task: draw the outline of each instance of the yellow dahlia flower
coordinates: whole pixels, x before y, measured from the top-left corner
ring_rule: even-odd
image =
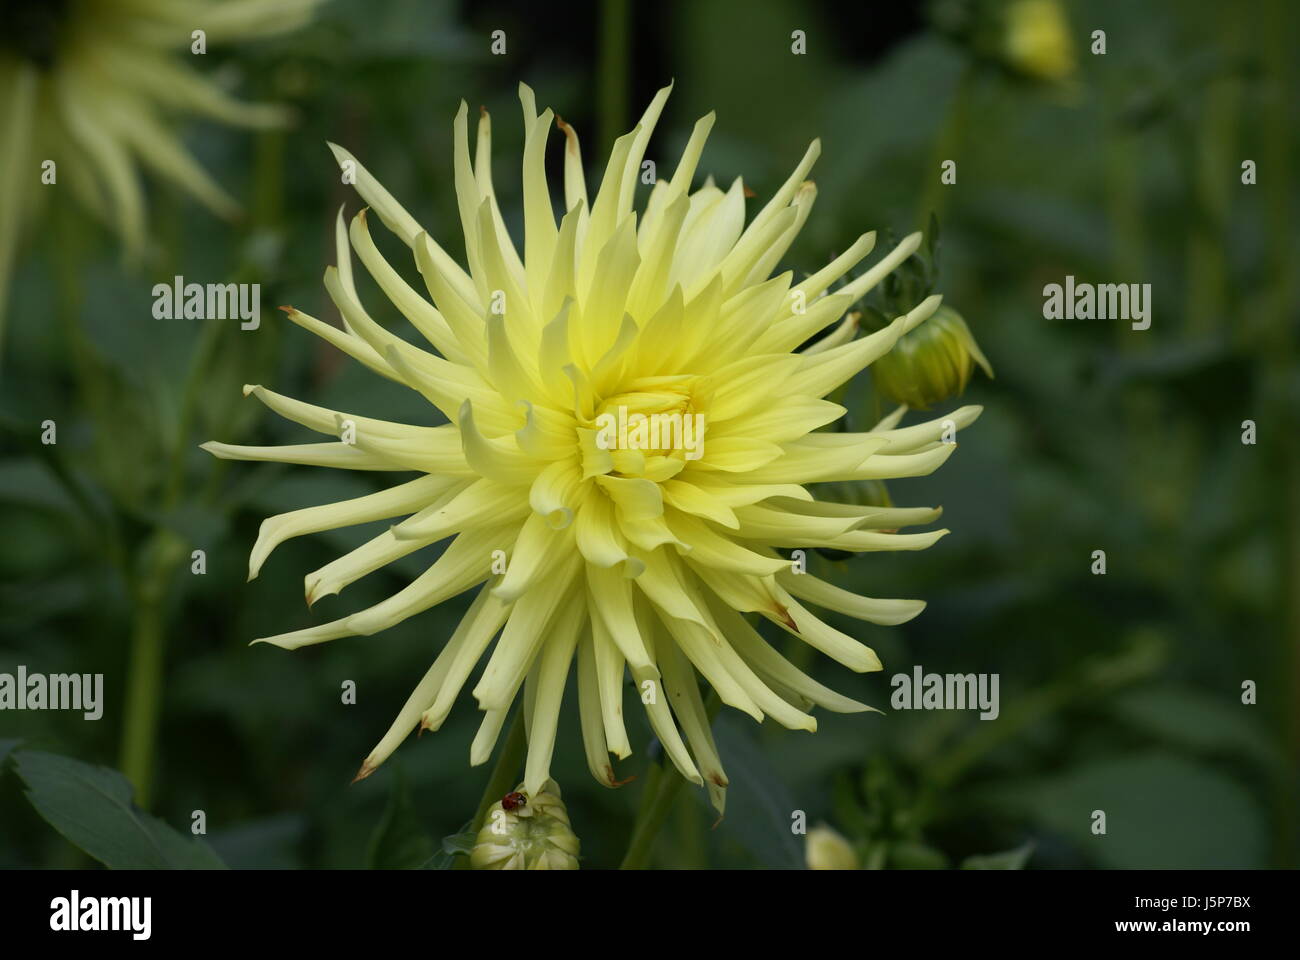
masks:
[[[325,270],[324,285],[346,321],[343,330],[288,307],[289,317],[383,376],[420,393],[450,421],[438,427],[406,425],[311,405],[253,385],[245,389],[276,412],[337,441],[280,447],[204,445],[218,457],[421,474],[379,493],[275,516],[264,522],[249,563],[252,577],[275,546],[290,537],[385,518],[404,517],[386,532],[305,577],[308,604],[421,547],[449,540],[440,558],[395,596],[362,612],[262,641],[288,649],[379,631],[477,586],[469,611],[357,775],[372,773],[414,728],[438,729],[477,663],[492,649],[472,691],[485,718],[469,752],[472,765],[487,760],[521,686],[528,738],[524,791],[535,795],[547,781],[566,680],[574,659],[588,765],[599,783],[617,785],[610,759],[632,753],[623,718],[625,670],[665,751],[686,780],[706,784],[721,810],[726,782],[696,677],[703,676],[726,705],[796,730],[816,730],[813,705],[844,713],[871,709],[803,675],[744,616],[756,613],[856,672],[882,669],[872,649],[823,621],[804,602],[875,623],[898,624],[920,613],[923,602],[859,597],[805,572],[776,549],[826,547],[853,552],[924,549],[947,532],[897,533],[938,518],[938,509],[861,507],[817,500],[808,483],[927,475],[952,455],[939,420],[898,429],[903,407],[870,432],[816,432],[846,411],[824,398],[936,311],[940,297],[930,297],[877,333],[855,340],[852,320],[800,351],[918,247],[918,233],[833,295],[827,289],[870,253],[875,235],[866,234],[825,267],[796,284],[790,271],[770,276],[809,215],[817,191],[805,178],[821,148],[815,140],[792,175],[746,225],[744,185],[691,187],[713,114],[698,121],[671,180],[658,180],[639,216],[632,202],[647,145],[670,90],[660,90],[637,126],[615,143],[595,198],[589,201],[576,134],[520,86],[524,123],[522,256],[505,230],[490,171],[490,120],[483,113],[472,163],[464,103],[455,119],[454,179],[470,269],[464,271],[348,151],[331,147],[374,214],[410,247],[431,301],[407,283],[376,249],[365,210],[338,228],[338,266]],[[433,349],[419,348],[393,335],[363,308],[354,286],[348,241],[367,271]],[[553,121],[565,134],[564,216],[555,223],[543,156]],[[975,420],[978,406],[949,414],[959,428]]]
[[[258,127],[281,123],[286,116],[279,106],[238,103],[188,64],[203,59],[193,51],[206,44],[269,37],[302,26],[319,0],[41,0],[5,4],[5,20],[0,37],[0,125],[5,149],[0,157],[0,316],[18,235],[43,191],[65,185],[87,207],[119,231],[130,256],[139,255],[145,238],[144,198],[135,170],[137,163],[170,180],[220,215],[232,215],[238,208],[186,150],[165,117],[189,112],[234,125]]]

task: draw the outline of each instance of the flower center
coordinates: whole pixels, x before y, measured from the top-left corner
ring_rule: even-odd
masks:
[[[639,378],[625,385],[621,391],[605,398],[596,415],[596,427],[601,433],[598,442],[609,451],[635,451],[647,458],[661,457],[689,460],[699,459],[703,448],[705,418],[696,392],[700,378],[690,375]]]

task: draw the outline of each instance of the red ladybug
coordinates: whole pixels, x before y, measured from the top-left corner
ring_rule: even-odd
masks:
[[[508,811],[512,811],[527,804],[527,797],[521,792],[511,792],[504,797],[501,802],[504,810]]]

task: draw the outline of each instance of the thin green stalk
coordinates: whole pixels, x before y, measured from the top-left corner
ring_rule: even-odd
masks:
[[[1110,270],[1117,281],[1129,282],[1148,277],[1146,232],[1140,180],[1142,154],[1136,149],[1135,134],[1114,120],[1106,134],[1105,153],[1105,179],[1106,203],[1110,234]],[[1140,336],[1121,336],[1120,348],[1129,351],[1145,348],[1151,339],[1145,333]]]
[[[670,763],[654,762],[647,771],[641,806],[634,824],[629,844],[619,870],[643,869],[646,865],[655,839],[672,810],[673,804],[686,781]],[[721,702],[715,690],[710,692],[705,702],[705,710],[711,722],[720,709]]]
[[[1228,312],[1228,286],[1225,232],[1228,220],[1229,194],[1239,153],[1237,137],[1241,80],[1231,73],[1210,78],[1204,93],[1204,103],[1191,132],[1192,221],[1187,240],[1187,288],[1185,308],[1185,334],[1190,339],[1200,339],[1213,334]],[[1220,7],[1218,24],[1221,40],[1219,47],[1227,57],[1226,71],[1235,71],[1242,19],[1237,11]]]
[[[935,139],[930,162],[924,170],[917,216],[917,229],[926,230],[932,214],[939,218],[947,198],[948,185],[941,182],[941,164],[947,160],[957,160],[970,112],[971,94],[976,74],[974,63],[969,63],[959,78],[942,125]]]
[[[596,85],[598,100],[598,133],[601,150],[608,150],[614,141],[627,128],[628,74],[630,55],[630,8],[627,0],[602,0],[600,7],[600,25],[601,45],[597,68]]]
[[[161,712],[161,679],[166,637],[167,597],[175,574],[188,553],[186,543],[168,527],[158,525],[146,546],[134,595],[134,615],[129,650],[127,700],[122,739],[122,771],[135,787],[137,805],[147,809],[152,797],[153,761]],[[209,320],[202,332],[188,374],[161,502],[163,520],[179,503],[183,490],[184,468],[190,445],[190,434],[205,373],[218,339],[219,321]]]
[[[169,585],[186,553],[186,544],[172,531],[162,528],[155,532],[144,552],[144,564],[135,589],[135,614],[131,635],[121,762],[123,772],[134,786],[136,803],[147,810],[152,797],[153,763],[161,704],[161,683],[166,624],[166,604]]]
[[[624,870],[642,869],[646,865],[654,840],[667,818],[685,780],[675,768],[656,763],[650,768],[641,811],[638,816],[629,845],[619,869]]]
[[[470,832],[476,835],[483,826],[491,807],[513,789],[517,782],[526,754],[526,734],[523,708],[515,710],[505,741],[502,745],[470,825]],[[470,869],[469,857],[457,857],[452,869],[463,870]]]
[[[1297,258],[1292,236],[1294,214],[1291,105],[1290,93],[1294,88],[1294,61],[1288,37],[1293,37],[1297,18],[1294,8],[1283,0],[1272,0],[1262,21],[1266,67],[1271,89],[1264,115],[1260,183],[1266,194],[1269,264],[1272,287],[1260,325],[1250,332],[1263,365],[1263,387],[1258,394],[1267,404],[1260,421],[1274,436],[1260,452],[1273,451],[1261,464],[1261,475],[1275,478],[1284,502],[1276,505],[1281,521],[1275,525],[1278,571],[1277,677],[1286,677],[1291,694],[1277,696],[1279,729],[1288,765],[1272,804],[1275,821],[1274,867],[1295,867],[1300,852],[1295,812],[1300,801],[1300,458],[1293,441],[1300,424],[1292,399],[1297,347],[1292,321],[1296,292]]]
[[[678,845],[682,853],[681,866],[691,869],[703,869],[708,867],[705,821],[700,804],[691,803],[680,805],[676,808],[675,828]]]
[[[523,708],[515,711],[506,739],[500,750],[475,814],[472,829],[476,832],[483,826],[490,808],[512,790],[518,782],[519,774],[524,762],[527,748]]]

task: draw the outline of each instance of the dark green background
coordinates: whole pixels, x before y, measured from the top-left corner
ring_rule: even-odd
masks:
[[[893,672],[999,672],[1002,716],[994,723],[952,712],[822,717],[813,737],[724,713],[717,730],[732,783],[727,818],[717,827],[700,791],[684,791],[655,851],[655,866],[797,866],[803,855],[789,812],[832,823],[889,866],[941,865],[1034,842],[1030,867],[1256,867],[1296,865],[1300,580],[1295,193],[1297,10],[1288,2],[1067,3],[1079,71],[1067,87],[1033,83],[939,33],[921,6],[713,2],[652,5],[619,16],[619,4],[567,4],[523,14],[497,3],[337,2],[304,31],[272,42],[211,50],[205,69],[231,71],[243,96],[294,103],[300,120],[291,131],[253,134],[201,123],[185,126],[187,143],[247,210],[241,223],[222,223],[166,187],[150,184],[154,255],[143,269],[123,269],[113,236],[54,194],[19,255],[0,395],[0,670],[104,672],[107,690],[103,720],[49,712],[0,714],[0,739],[118,768],[133,640],[156,624],[166,639],[150,810],[184,831],[195,808],[207,812],[210,844],[230,866],[333,867],[418,865],[471,815],[488,773],[466,765],[478,713],[466,695],[441,732],[408,741],[372,779],[347,785],[465,608],[462,598],[380,634],[290,653],[246,642],[358,610],[392,593],[431,559],[422,551],[306,611],[301,577],[374,533],[374,527],[290,540],[247,585],[246,559],[264,515],[371,491],[382,476],[260,464],[220,464],[197,449],[199,441],[304,442],[308,435],[239,395],[242,382],[387,419],[433,422],[423,402],[342,358],[271,309],[282,302],[333,319],[319,277],[333,258],[334,211],[361,203],[342,183],[324,141],[344,144],[457,256],[462,250],[451,179],[452,119],[461,97],[493,112],[496,187],[513,229],[519,227],[520,79],[580,131],[590,177],[612,139],[670,77],[677,85],[648,154],[667,174],[698,115],[719,112],[700,170],[770,197],[815,135],[823,138],[818,204],[787,264],[811,272],[866,229],[909,233],[938,205],[943,241],[941,292],[966,318],[998,376],[977,375],[963,400],[986,406],[954,457],[933,476],[890,485],[899,504],[943,504],[950,535],[926,552],[817,563],[834,582],[870,595],[926,598],[928,611],[902,628],[833,621],[878,649],[887,670],[859,677],[819,657],[806,661],[824,683],[886,709]],[[566,704],[555,768],[590,867],[618,864],[645,778],[612,792],[588,778],[573,703]],[[151,286],[178,273],[195,282],[237,280],[262,284],[263,327],[151,318]],[[0,771],[0,866],[72,867],[90,862],[30,807],[11,759]],[[1153,325],[1042,319],[1042,287],[1069,274],[1081,281],[1152,284]],[[618,773],[644,775],[648,732],[628,693],[635,753]],[[195,577],[166,551],[205,549],[209,572]],[[376,228],[380,248],[413,278],[400,241]],[[396,318],[367,277],[360,293],[379,320]],[[937,189],[940,159],[958,160],[958,184]],[[866,385],[850,394],[859,426],[869,418]],[[508,56],[488,55],[490,31],[507,31]],[[42,420],[58,421],[58,446],[37,443]],[[790,30],[807,31],[808,55],[790,55]],[[1108,835],[1089,835],[1092,810],[1107,811]],[[1106,56],[1088,53],[1089,32],[1107,31]],[[1244,159],[1258,163],[1258,185],[1240,184]],[[1258,683],[1258,705],[1241,705],[1242,681]],[[1094,549],[1107,551],[1107,575],[1089,573]],[[1258,444],[1240,443],[1244,419],[1258,423]],[[339,703],[343,680],[358,685],[356,706]]]

